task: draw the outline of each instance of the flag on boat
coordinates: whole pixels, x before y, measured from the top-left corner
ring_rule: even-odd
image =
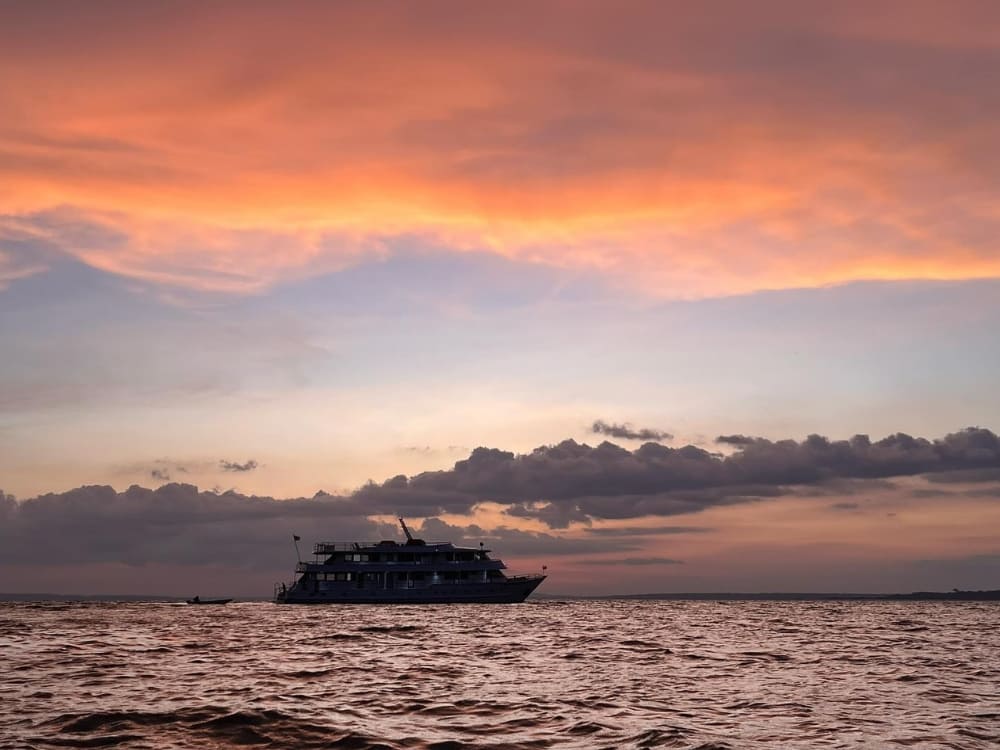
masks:
[[[294,541],[300,541],[301,539],[301,537],[293,534],[293,537]]]

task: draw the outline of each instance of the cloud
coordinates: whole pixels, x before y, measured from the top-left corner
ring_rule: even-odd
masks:
[[[721,435],[715,438],[714,442],[718,444],[729,445],[739,447],[744,447],[752,444],[757,439],[755,438],[739,434],[733,434],[731,435]]]
[[[594,447],[569,440],[519,455],[498,449],[478,448],[450,469],[396,476],[381,483],[371,482],[344,496],[319,493],[313,500],[281,500],[245,496],[233,491],[215,495],[185,484],[168,484],[155,491],[134,487],[120,494],[107,487],[86,487],[59,495],[47,495],[21,503],[18,515],[24,522],[42,516],[58,525],[73,518],[104,529],[104,517],[127,518],[136,523],[199,524],[263,518],[293,522],[296,518],[360,519],[381,514],[420,517],[471,513],[481,502],[499,503],[512,518],[533,518],[559,529],[573,522],[672,516],[792,494],[808,496],[810,490],[849,480],[880,481],[886,477],[909,476],[1000,467],[1000,439],[988,429],[969,428],[932,441],[899,433],[874,442],[863,435],[835,442],[815,434],[801,441],[756,439],[731,455],[724,456],[692,446],[672,448],[649,442],[631,451],[606,441]],[[606,536],[611,544],[628,544],[626,537],[648,534],[695,533],[706,529],[684,525],[593,530],[591,538]],[[249,461],[235,470],[252,470],[257,462]],[[481,529],[460,531],[474,535],[486,533]],[[824,498],[831,492],[812,493]]]
[[[188,466],[172,461],[164,459],[158,459],[153,462],[154,465],[148,471],[150,477],[155,480],[161,482],[167,482],[171,481],[172,477],[179,474],[189,474]],[[137,472],[138,467],[134,466],[123,467],[122,474],[126,476],[133,475]],[[141,471],[147,470],[142,467]],[[197,466],[201,464],[194,464]]]
[[[646,428],[634,429],[627,423],[620,424],[603,422],[603,420],[596,420],[593,424],[591,429],[594,434],[602,434],[621,439],[652,441],[656,442],[673,440],[673,435],[669,432]]]
[[[169,483],[154,490],[133,486],[120,493],[108,486],[84,486],[64,493],[43,495],[20,503],[0,492],[0,564],[27,565],[37,563],[39,539],[60,548],[59,565],[119,563],[130,566],[173,565],[228,565],[238,569],[278,573],[289,568],[292,551],[285,542],[295,533],[312,541],[327,540],[350,541],[400,537],[399,527],[368,519],[372,510],[345,498],[318,492],[313,498],[278,499],[227,492],[201,491],[191,484]],[[574,539],[500,526],[493,529],[452,525],[431,517],[412,529],[420,537],[477,545],[480,541],[504,554],[560,556],[598,552],[621,553],[640,548],[629,540]]]
[[[0,490],[0,519],[8,519],[12,518],[18,509],[18,505],[15,496],[7,494]]]
[[[924,478],[928,481],[939,484],[960,483],[993,482],[1000,481],[1000,468],[990,468],[959,470],[931,474]]]
[[[426,12],[306,1],[291,20],[278,6],[163,7],[151,15],[122,13],[115,5],[65,12],[57,24],[33,3],[4,6],[0,20],[5,115],[0,125],[0,202],[22,217],[66,206],[108,222],[128,238],[116,245],[66,244],[84,263],[153,283],[253,294],[270,285],[343,267],[377,251],[383,236],[421,235],[455,251],[484,250],[560,269],[591,268],[654,294],[702,296],[870,279],[995,277],[1000,271],[993,241],[999,227],[992,194],[1000,166],[990,147],[1000,105],[1000,54],[987,35],[999,20],[992,4],[922,5],[902,24],[897,13],[845,5],[822,13],[790,1],[729,7],[724,25],[713,8],[634,2],[626,14],[604,3],[573,3],[571,26],[562,3],[538,6],[523,14],[446,4]],[[0,272],[0,283],[46,267],[31,260]],[[267,49],[259,60],[247,58],[247,49]]]
[[[987,497],[1000,498],[1000,486],[995,485],[991,487],[984,487],[966,490],[963,494],[970,497]]]
[[[88,486],[18,502],[0,492],[0,568],[14,573],[37,565],[39,539],[59,550],[58,565],[112,565],[166,573],[153,573],[146,591],[198,579],[194,572],[182,575],[176,567],[226,569],[256,585],[286,575],[291,552],[283,542],[296,533],[310,540],[360,540],[399,537],[397,528],[377,518],[397,514],[425,520],[416,532],[426,539],[485,545],[509,557],[579,557],[636,566],[678,565],[683,561],[658,555],[648,546],[656,537],[700,534],[714,530],[703,526],[665,525],[588,528],[567,535],[554,531],[569,524],[673,516],[791,495],[808,502],[808,489],[826,482],[894,476],[931,476],[938,472],[970,471],[1000,466],[1000,440],[989,429],[971,428],[934,440],[896,434],[875,442],[863,436],[837,441],[813,435],[801,441],[758,439],[727,457],[690,446],[673,449],[650,442],[632,451],[605,442],[593,447],[567,441],[520,455],[496,449],[479,448],[452,468],[368,484],[351,493],[287,499],[202,490],[190,484],[167,483],[154,490],[133,486],[120,493],[108,486]],[[442,514],[471,514],[485,501],[504,507],[512,520],[490,527],[445,523]],[[519,517],[546,523],[553,531],[517,529]],[[854,510],[846,500],[837,510]]]
[[[645,527],[586,527],[585,531],[591,535],[603,537],[637,537],[705,533],[713,531],[713,528],[696,526],[666,526],[660,525]]]
[[[690,445],[675,449],[649,442],[632,451],[608,442],[593,447],[570,440],[520,455],[492,448],[478,448],[449,470],[425,472],[409,478],[401,475],[380,484],[370,483],[353,495],[354,500],[373,508],[411,508],[416,514],[465,513],[486,500],[506,505],[511,516],[538,519],[555,528],[594,519],[621,519],[693,513],[711,507],[785,495],[802,486],[828,494],[823,484],[846,480],[879,480],[890,477],[1000,466],[1000,442],[993,432],[979,428],[970,428],[934,441],[898,433],[874,442],[864,434],[836,442],[815,434],[802,441],[753,439],[732,455],[722,456]]]
[[[485,529],[475,524],[465,526],[448,523],[437,518],[427,518],[419,529],[418,535],[429,541],[439,540],[474,546],[481,542],[488,548],[513,556],[527,556],[543,555],[547,557],[557,557],[600,552],[625,552],[641,549],[639,544],[626,539],[604,539],[600,540],[566,537],[543,532],[521,530],[502,525],[491,529]]]
[[[823,480],[815,484],[800,488],[799,493],[805,497],[814,497],[833,496],[842,497],[894,489],[898,486],[893,482],[885,479],[873,478],[843,478],[838,477]]]
[[[380,537],[385,527],[368,520],[358,507],[327,496],[283,500],[226,492],[219,494],[199,490],[192,485],[169,482],[154,490],[133,486],[120,493],[107,486],[84,486],[64,493],[44,495],[18,503],[9,522],[0,527],[0,562],[26,564],[36,557],[39,540],[60,545],[59,564],[90,563],[121,563],[134,566],[153,564],[180,564],[184,565],[229,564],[241,569],[266,570],[288,566],[289,550],[277,541],[289,539],[294,532],[364,539]]]
[[[258,468],[258,461],[251,459],[242,464],[225,460],[220,460],[219,466],[223,471],[232,472],[247,472],[252,471]]]
[[[633,566],[677,565],[684,564],[684,561],[670,558],[653,556],[651,557],[629,557],[618,559],[589,559],[579,561],[579,564],[601,566],[612,566],[618,564]]]

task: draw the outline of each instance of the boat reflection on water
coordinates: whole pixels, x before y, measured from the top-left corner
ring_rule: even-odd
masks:
[[[296,580],[290,584],[279,583],[275,588],[275,602],[290,604],[363,603],[514,603],[524,601],[546,578],[546,574],[508,576],[503,560],[490,558],[490,552],[480,544],[478,548],[459,547],[447,542],[429,543],[412,535],[401,517],[399,521],[407,541],[401,543],[396,541],[337,543],[321,542],[314,545],[314,562],[298,562]]]

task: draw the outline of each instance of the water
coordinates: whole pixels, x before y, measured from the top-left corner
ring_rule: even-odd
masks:
[[[284,607],[261,603],[206,607],[165,604],[0,604],[0,748],[118,747],[125,748],[322,748],[438,750],[465,748],[803,748],[826,747],[996,748],[1000,741],[1000,605],[992,603],[540,601],[514,605]]]

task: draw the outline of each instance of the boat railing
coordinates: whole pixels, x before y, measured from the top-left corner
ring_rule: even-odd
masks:
[[[317,542],[313,548],[313,555],[328,555],[342,551],[358,551],[364,549],[376,549],[389,550],[397,548],[410,547],[412,550],[413,546],[403,542],[397,542],[390,540],[383,540],[379,541],[335,542]],[[431,542],[420,543],[419,547],[431,547],[448,545],[447,542]]]
[[[315,555],[328,555],[338,551],[354,551],[363,548],[377,547],[379,542],[362,541],[360,542],[320,542],[315,544],[313,551]],[[389,547],[393,545],[383,545]]]
[[[328,562],[321,560],[314,561],[301,561],[296,564],[296,573],[341,571],[346,572],[419,572],[424,573],[439,570],[443,572],[465,572],[489,570],[505,570],[504,562],[497,560],[450,561],[445,560],[411,561],[371,561],[365,562],[343,561]]]

